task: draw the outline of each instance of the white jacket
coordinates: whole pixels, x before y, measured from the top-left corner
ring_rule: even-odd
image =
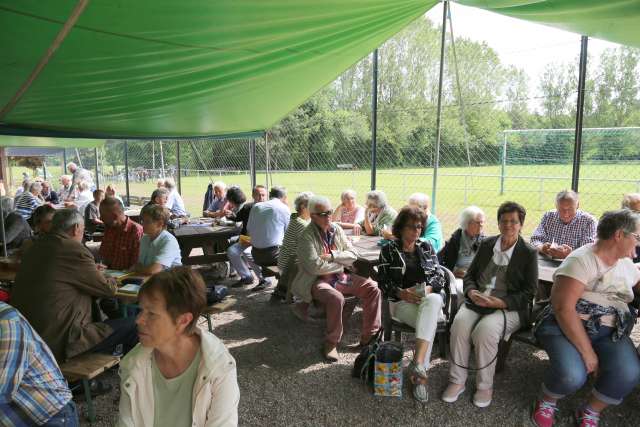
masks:
[[[193,412],[192,419],[194,427],[238,426],[237,410],[240,395],[236,377],[236,366],[235,361],[221,341],[209,332],[196,328],[196,332],[201,338],[201,359],[193,392]],[[154,393],[152,381],[152,349],[144,347],[140,343],[120,362],[121,392],[119,407],[119,427],[154,427]]]

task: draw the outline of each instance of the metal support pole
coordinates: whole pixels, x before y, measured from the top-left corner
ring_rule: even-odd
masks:
[[[7,253],[6,238],[4,223],[5,216],[3,210],[2,203],[0,200],[0,237],[2,238],[3,256],[7,258]]]
[[[250,171],[251,185],[252,189],[257,185],[256,176],[256,140],[251,138],[249,148],[249,153]]]
[[[126,197],[126,206],[130,206],[130,197],[129,176],[128,154],[128,142],[124,140],[124,151],[125,171],[125,175]]]
[[[372,54],[372,65],[373,69],[372,88],[372,123],[371,127],[372,135],[371,168],[371,190],[376,190],[377,160],[377,103],[378,81],[378,48]]]
[[[503,134],[503,140],[502,151],[501,174],[500,191],[500,195],[503,195],[504,193],[505,175],[506,171],[507,145],[507,135],[504,131]]]
[[[176,148],[177,168],[177,175],[176,180],[177,178],[177,183],[178,193],[182,194],[181,185],[181,170],[180,149],[180,142],[176,140]]]
[[[165,166],[164,162],[163,145],[162,141],[159,141],[160,156],[161,164],[161,178],[165,179]]]
[[[96,190],[100,188],[99,168],[98,148],[96,148],[98,147],[94,148],[95,162],[95,170],[96,178],[95,182],[96,186]]]
[[[581,41],[581,47],[579,67],[578,95],[577,100],[576,122],[575,133],[575,140],[573,161],[572,182],[571,188],[578,193],[582,142],[582,129],[583,123],[584,101],[585,84],[586,76],[587,59],[588,37],[586,36],[582,36]]]
[[[436,211],[437,181],[438,175],[441,134],[442,99],[443,84],[444,64],[445,46],[446,26],[448,10],[449,5],[448,1],[443,1],[443,13],[441,39],[440,63],[438,89],[436,127],[436,144],[435,149],[433,177],[432,192],[432,201],[431,210],[435,215]]]
[[[66,150],[64,147],[62,151],[63,153],[63,160],[62,171],[62,175],[68,174],[67,173],[66,166],[68,162]]]
[[[264,135],[265,146],[266,164],[266,172],[265,176],[266,180],[266,187],[269,188],[271,187],[270,182],[270,155],[268,139],[267,132],[265,132]]]
[[[46,182],[47,178],[47,171],[46,162],[46,158],[43,158],[43,171],[44,179]]]

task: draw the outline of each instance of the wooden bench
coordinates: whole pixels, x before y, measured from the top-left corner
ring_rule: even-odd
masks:
[[[237,301],[234,297],[228,296],[222,301],[208,307],[202,315],[206,319],[208,327],[209,332],[213,333],[213,326],[211,318],[211,314],[217,314],[226,311],[235,305]]]
[[[81,381],[83,387],[85,398],[88,408],[88,419],[91,423],[95,422],[95,410],[91,394],[90,385],[89,381],[93,379],[108,369],[114,366],[120,362],[120,357],[106,354],[94,353],[88,353],[72,358],[60,366],[61,371],[64,377],[70,383]]]

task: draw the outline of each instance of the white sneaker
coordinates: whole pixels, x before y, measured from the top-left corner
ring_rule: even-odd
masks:
[[[456,402],[461,394],[465,391],[465,387],[463,384],[459,384],[449,383],[447,387],[442,395],[442,400],[448,403],[452,403]]]
[[[484,408],[489,406],[492,401],[492,389],[481,390],[477,389],[473,397],[473,401],[474,405],[480,408]]]

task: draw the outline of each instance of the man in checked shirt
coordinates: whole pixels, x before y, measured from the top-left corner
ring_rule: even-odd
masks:
[[[554,258],[564,259],[574,250],[589,243],[594,243],[596,234],[597,220],[591,215],[578,209],[579,205],[579,196],[574,190],[564,190],[556,195],[556,209],[546,212],[543,216],[541,222],[532,235],[530,240],[531,244],[538,248],[539,252]]]

